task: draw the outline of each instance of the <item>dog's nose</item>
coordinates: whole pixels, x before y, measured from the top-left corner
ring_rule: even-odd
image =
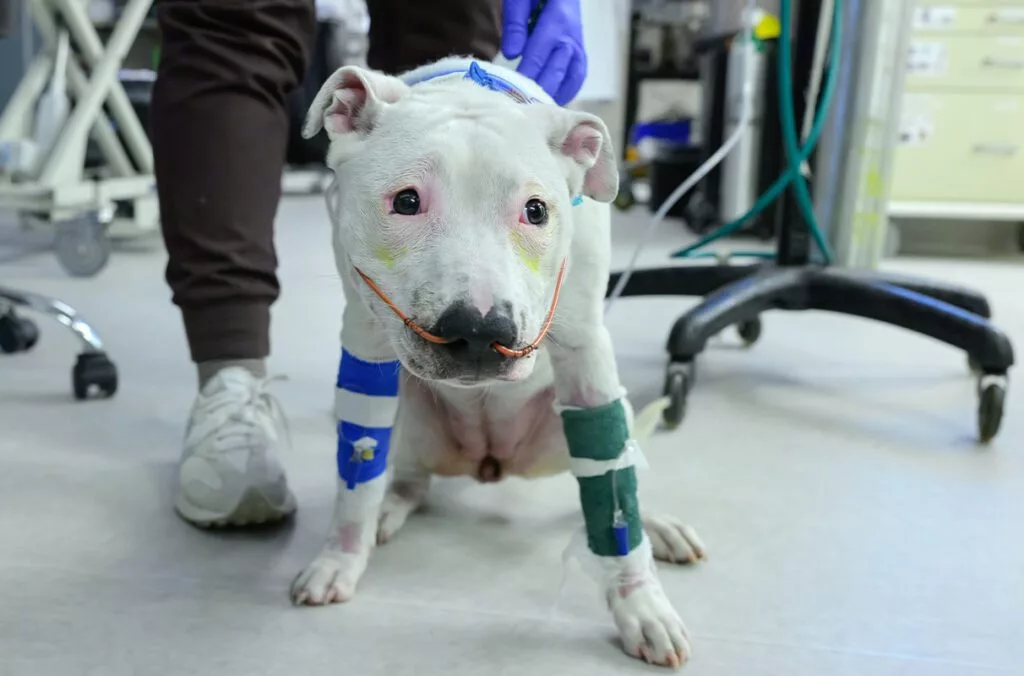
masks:
[[[469,359],[479,359],[493,355],[496,360],[503,358],[491,347],[495,342],[510,347],[515,344],[517,337],[517,328],[512,316],[510,304],[495,305],[484,315],[475,307],[468,303],[460,301],[449,306],[440,316],[431,332],[449,342],[444,346],[459,356]]]

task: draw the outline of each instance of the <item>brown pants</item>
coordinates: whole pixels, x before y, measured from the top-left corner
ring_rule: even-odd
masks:
[[[169,255],[166,276],[175,304],[180,306],[193,361],[260,358],[269,355],[270,307],[280,293],[273,236],[288,134],[286,96],[303,82],[315,30],[314,0],[160,0],[157,7],[162,39],[161,60],[152,100],[151,123],[163,236]],[[500,43],[500,0],[368,0],[371,18],[369,65],[393,74],[455,53],[493,59]]]

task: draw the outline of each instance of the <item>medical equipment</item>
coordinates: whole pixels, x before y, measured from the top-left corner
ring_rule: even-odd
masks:
[[[634,271],[640,255],[646,247],[674,204],[685,196],[722,162],[725,158],[740,142],[747,132],[749,123],[753,116],[754,98],[755,62],[753,58],[756,48],[753,30],[757,17],[754,0],[748,0],[742,23],[742,27],[737,37],[743,56],[743,84],[741,88],[740,115],[732,133],[722,146],[666,199],[651,220],[640,242],[637,246],[626,268],[621,274],[613,275],[612,289],[606,301],[605,310],[606,315],[626,288]]]
[[[15,210],[26,224],[49,224],[56,229],[55,248],[58,259],[69,275],[93,276],[107,264],[111,250],[111,237],[130,237],[157,231],[159,222],[151,145],[117,74],[149,11],[153,0],[127,0],[105,47],[91,21],[86,4],[78,0],[27,0],[25,4],[46,48],[33,60],[0,118],[0,206]],[[99,168],[87,168],[86,152],[91,137],[105,160]],[[75,105],[63,110],[63,81]]]
[[[1008,371],[1015,361],[1009,338],[988,320],[991,314],[987,300],[975,292],[949,284],[873,271],[840,269],[811,262],[810,237],[814,237],[822,254],[829,246],[816,224],[813,206],[807,203],[808,195],[797,195],[798,205],[785,200],[779,206],[782,227],[773,263],[748,265],[679,266],[633,271],[637,253],[624,272],[613,274],[609,284],[609,301],[621,296],[664,295],[699,295],[707,298],[676,321],[667,340],[670,359],[663,390],[671,403],[664,415],[664,423],[673,428],[682,422],[695,374],[695,361],[710,338],[730,326],[747,327],[748,345],[760,335],[760,314],[767,310],[823,310],[872,319],[924,334],[966,352],[978,376],[977,424],[980,441],[987,442],[997,434],[1001,424]],[[772,204],[790,182],[804,176],[815,136],[813,124],[803,149],[795,147],[795,120],[819,103],[814,100],[793,102],[793,98],[811,88],[819,37],[829,33],[832,46],[822,101],[833,81],[839,114],[844,116],[858,86],[855,77],[873,77],[876,42],[865,37],[898,29],[906,23],[910,5],[834,0],[834,17],[822,0],[801,0],[797,7],[795,36],[791,36],[790,15],[794,0],[782,0],[780,50],[795,49],[795,69],[781,71],[789,62],[789,53],[779,60],[780,107],[787,148],[787,170],[770,192],[754,204],[762,209]],[[860,150],[851,142],[832,151],[856,157]],[[656,228],[667,208],[664,204],[649,226],[649,232]],[[740,227],[734,222],[708,240],[720,237]],[[807,228],[796,227],[797,209],[805,217]],[[831,18],[833,29],[826,33],[820,25]],[[850,121],[839,117],[836,126],[848,126]],[[902,54],[895,52],[890,57],[902,64]]]

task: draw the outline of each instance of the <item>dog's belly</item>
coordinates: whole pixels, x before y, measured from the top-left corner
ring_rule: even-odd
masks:
[[[424,465],[435,474],[443,476],[472,476],[483,482],[495,482],[506,476],[537,477],[558,473],[568,469],[568,452],[560,417],[554,407],[555,393],[547,368],[541,367],[525,381],[514,383],[501,383],[481,389],[419,388],[420,392],[411,396],[428,396],[430,408],[437,421],[436,430],[439,443],[420,448]]]

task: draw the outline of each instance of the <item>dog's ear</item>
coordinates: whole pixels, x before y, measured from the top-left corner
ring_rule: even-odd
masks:
[[[613,201],[618,191],[618,168],[609,132],[604,122],[598,117],[588,113],[549,106],[538,106],[547,118],[549,143],[554,151],[571,161],[572,165],[582,172],[582,193],[595,200],[607,203]]]
[[[345,66],[333,73],[322,86],[309,109],[302,131],[303,138],[313,138],[323,127],[330,138],[354,132],[369,133],[382,109],[388,105],[397,102],[408,90],[407,85],[397,78],[355,66]]]

